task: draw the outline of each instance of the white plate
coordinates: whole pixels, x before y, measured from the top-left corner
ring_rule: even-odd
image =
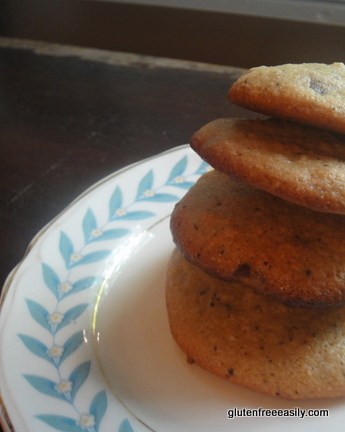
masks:
[[[341,430],[345,418],[342,401],[290,402],[264,396],[232,385],[188,363],[171,337],[165,310],[164,291],[165,268],[173,247],[169,229],[169,216],[174,205],[208,167],[186,146],[182,146],[124,169],[106,178],[84,193],[35,237],[26,256],[9,277],[3,289],[0,320],[0,384],[3,427],[20,432],[63,431],[72,432],[134,432],[145,431],[170,432],[249,431],[260,426],[266,431],[311,430]],[[329,417],[247,417],[228,418],[228,413],[244,407],[248,409],[280,409],[285,413],[300,414],[302,409],[329,409]]]

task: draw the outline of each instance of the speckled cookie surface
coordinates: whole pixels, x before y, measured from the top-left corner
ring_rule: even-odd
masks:
[[[338,132],[345,133],[345,64],[337,62],[329,65],[316,63],[294,64],[287,64],[279,66],[262,66],[251,69],[236,81],[230,89],[228,95],[232,102],[245,108],[271,116],[296,121],[301,123],[323,128]]]
[[[345,216],[317,212],[295,205],[265,192],[232,179],[227,175],[214,170],[202,176],[175,207],[171,217],[171,230],[175,244],[186,258],[207,272],[224,280],[237,279],[250,286],[258,293],[269,295],[285,303],[315,306],[340,305],[345,303]]]
[[[168,268],[166,288],[167,310],[172,334],[179,345],[188,357],[205,369],[234,383],[239,384],[263,393],[294,399],[332,397],[345,395],[345,308],[315,310],[299,308],[291,308],[256,294],[237,283],[225,283],[210,277],[184,260],[178,253],[174,252]]]
[[[334,213],[345,214],[345,136],[276,119],[261,120],[239,119],[216,119],[195,132],[191,140],[191,146],[198,154],[215,168],[224,172],[230,173],[254,186],[258,187],[289,201],[320,211]]]

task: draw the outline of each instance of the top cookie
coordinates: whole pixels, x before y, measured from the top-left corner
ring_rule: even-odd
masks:
[[[294,123],[276,119],[259,120],[239,119],[218,119],[209,123],[196,132],[191,139],[191,147],[203,158],[215,168],[226,173],[232,174],[250,184],[287,200],[321,212],[345,214],[345,136]]]
[[[251,69],[236,81],[229,91],[228,96],[233,103],[245,108],[268,115],[331,130],[337,132],[345,133],[345,65],[341,63],[334,63],[329,65],[314,63],[290,64],[269,67],[265,66],[257,67]]]

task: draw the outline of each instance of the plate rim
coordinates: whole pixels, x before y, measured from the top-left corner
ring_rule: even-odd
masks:
[[[15,292],[19,286],[13,286],[13,282],[15,278],[25,262],[31,251],[44,236],[51,227],[72,208],[78,204],[84,198],[110,180],[114,179],[126,172],[148,162],[170,154],[176,153],[182,150],[186,150],[190,149],[190,145],[188,143],[172,147],[166,150],[136,161],[117,170],[99,179],[88,187],[70,202],[40,229],[36,233],[28,243],[22,256],[17,263],[8,274],[2,286],[0,297],[0,317],[3,312],[3,308],[8,297],[9,293]],[[0,425],[4,428],[4,432],[17,432],[13,424],[3,397],[3,392],[0,385]],[[142,423],[141,420],[135,417],[142,425],[150,430],[148,426]],[[133,416],[133,413],[128,412],[128,414]]]
[[[88,187],[76,197],[60,211],[40,229],[36,233],[28,243],[22,256],[17,263],[8,274],[2,286],[0,297],[0,314],[11,283],[15,275],[31,250],[50,227],[63,215],[72,207],[97,188],[108,181],[127,171],[148,161],[153,160],[161,156],[178,151],[184,148],[188,149],[190,144],[181,144],[183,145],[176,146],[156,154],[137,161],[123,167],[115,171],[100,179]],[[0,393],[0,408],[1,406],[1,391]]]

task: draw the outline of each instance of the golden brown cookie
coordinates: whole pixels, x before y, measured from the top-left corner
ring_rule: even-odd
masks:
[[[224,172],[230,173],[254,186],[258,187],[289,201],[320,211],[345,214],[345,136],[276,119],[259,120],[241,119],[229,119],[216,119],[209,123],[196,132],[191,139],[191,146],[198,154],[215,168]]]
[[[345,396],[345,308],[321,309],[291,308],[255,293],[236,282],[225,283],[207,275],[196,267],[187,262],[175,251],[170,262],[167,274],[166,291],[167,310],[172,334],[179,345],[187,355],[203,368],[230,381],[267,394],[295,399]]]
[[[229,91],[228,96],[232,102],[242,107],[271,116],[295,121],[338,132],[345,133],[345,65],[341,63],[326,64],[310,63],[303,64],[287,64],[279,66],[263,66],[252,68],[235,82]]]
[[[268,295],[288,304],[316,306],[341,305],[345,303],[345,216],[316,212],[293,204],[241,182],[232,179],[227,175],[217,171],[211,171],[201,177],[176,206],[171,216],[171,229],[174,241],[183,255],[205,271],[224,280],[236,279],[250,286],[258,293]]]

